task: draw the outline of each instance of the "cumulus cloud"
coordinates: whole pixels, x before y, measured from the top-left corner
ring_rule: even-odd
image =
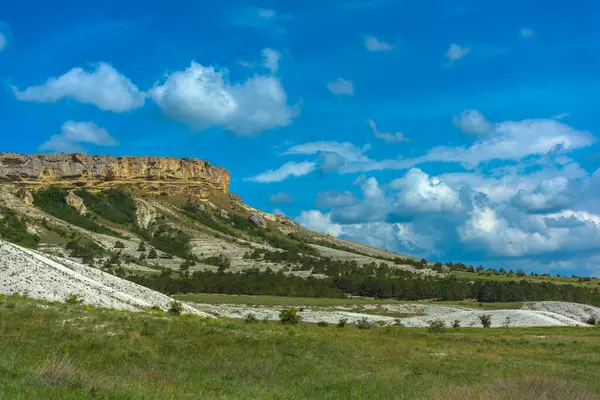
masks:
[[[555,251],[560,248],[560,234],[556,232],[527,231],[511,225],[492,208],[475,208],[469,215],[468,219],[462,226],[458,228],[459,235],[463,243],[479,247],[496,255],[509,256],[522,256],[532,254]]]
[[[411,142],[402,132],[397,132],[393,134],[388,132],[379,132],[377,128],[376,123],[371,119],[367,121],[374,135],[378,138],[383,140],[388,143],[403,142]]]
[[[270,196],[270,203],[273,204],[279,204],[290,203],[294,201],[294,198],[288,193],[284,192],[280,192],[278,193]]]
[[[324,214],[317,210],[310,210],[308,211],[302,211],[296,219],[298,223],[308,229],[327,234],[337,237],[341,234],[341,225],[331,222],[331,214]]]
[[[544,167],[539,172],[523,173],[507,193],[491,198],[475,188],[483,188],[489,193],[501,192],[505,189],[493,189],[494,185],[505,187],[511,176],[488,177],[466,172],[457,180],[453,174],[432,176],[416,168],[382,186],[376,179],[363,177],[356,180],[361,186],[361,199],[350,194],[337,196],[349,202],[336,202],[336,192],[322,197],[332,204],[316,204],[331,209],[325,214],[311,210],[311,219],[302,219],[301,224],[317,221],[321,231],[332,229],[341,237],[425,257],[440,257],[457,260],[495,257],[526,261],[530,257],[562,257],[565,253],[572,257],[600,249],[600,216],[586,210],[576,210],[583,204],[581,200],[597,198],[593,187],[594,175],[590,174],[582,178],[579,167],[559,166],[555,168]],[[568,196],[574,186],[580,189],[573,196]],[[503,169],[501,174],[512,174],[511,169]],[[586,186],[578,183],[581,179],[587,180]],[[374,232],[387,232],[385,237]],[[519,261],[506,261],[514,265]],[[473,180],[464,177],[473,176]]]
[[[99,63],[90,71],[75,67],[63,75],[55,78],[50,78],[42,85],[29,87],[22,91],[13,85],[12,89],[17,99],[24,101],[47,102],[56,102],[65,98],[73,99],[81,103],[92,104],[103,110],[122,112],[138,108],[144,105],[145,95],[131,81],[121,74],[110,65],[105,63]]]
[[[250,178],[246,178],[247,181],[262,183],[280,182],[285,180],[290,177],[298,177],[306,175],[314,171],[316,167],[315,163],[306,161],[302,162],[296,162],[290,161],[278,168],[269,170]]]
[[[50,151],[66,153],[83,153],[85,150],[82,144],[93,144],[99,146],[118,146],[118,141],[111,137],[107,131],[92,122],[86,122],[68,121],[61,127],[61,133],[53,136],[46,142],[40,146],[40,151]]]
[[[465,110],[458,116],[453,116],[453,124],[458,128],[465,133],[472,134],[484,134],[488,133],[492,130],[493,126],[479,111],[475,110]]]
[[[541,182],[533,191],[526,191],[522,189],[513,197],[512,202],[514,206],[525,210],[532,213],[542,213],[559,210],[568,207],[572,202],[572,197],[575,193],[576,189],[565,176],[558,176]]]
[[[417,214],[432,213],[454,213],[463,211],[463,205],[458,192],[445,183],[438,178],[430,176],[421,170],[416,168],[412,168],[402,177],[394,180],[388,185],[399,193],[395,196],[395,207],[394,214],[398,214],[408,216]]]
[[[293,118],[298,112],[287,104],[287,96],[280,81],[276,77],[256,75],[241,83],[232,84],[227,80],[227,70],[216,70],[213,66],[206,67],[193,61],[186,70],[175,72],[167,76],[162,84],[156,84],[149,92],[151,97],[163,110],[166,115],[189,126],[198,131],[217,125],[239,135],[256,135],[262,131],[291,124]]]
[[[459,45],[455,43],[454,43],[450,45],[450,47],[446,53],[446,58],[448,66],[449,65],[461,59],[471,52],[470,48],[466,48]]]
[[[279,66],[279,62],[281,58],[281,53],[275,50],[268,48],[262,50],[263,61],[262,65],[266,68],[270,70],[274,74],[278,72]]]
[[[394,46],[384,41],[380,40],[373,36],[369,35],[363,38],[363,42],[365,47],[368,51],[374,52],[389,51],[393,50]]]
[[[354,93],[354,88],[352,82],[343,78],[339,78],[334,81],[327,83],[327,87],[331,93],[338,95],[347,95],[352,96]]]

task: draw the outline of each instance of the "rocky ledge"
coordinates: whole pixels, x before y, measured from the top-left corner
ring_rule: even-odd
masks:
[[[79,154],[52,154],[24,155],[12,153],[0,153],[0,180],[16,183],[23,187],[32,188],[51,185],[66,187],[87,187],[100,189],[124,184],[135,185],[151,194],[161,194],[174,195],[181,194],[207,197],[213,192],[228,193],[230,181],[230,173],[221,167],[216,167],[203,160],[190,158],[115,156],[98,156]]]

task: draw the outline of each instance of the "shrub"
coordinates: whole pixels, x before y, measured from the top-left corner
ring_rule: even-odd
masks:
[[[223,271],[231,266],[231,260],[226,256],[221,254],[219,255],[206,257],[201,259],[200,262],[201,262],[205,264],[211,265],[219,267],[219,271]]]
[[[245,323],[254,324],[254,323],[258,323],[259,321],[256,316],[252,313],[249,313],[245,316],[244,321]]]
[[[444,333],[445,331],[445,324],[443,321],[439,320],[434,320],[429,322],[428,331],[430,333]]]
[[[319,321],[317,324],[317,326],[322,327],[328,327],[328,323],[324,321]]]
[[[340,318],[336,326],[338,328],[344,328],[347,322],[347,318]]]
[[[118,240],[115,243],[114,248],[120,249],[124,249],[125,247],[124,243]]]
[[[401,319],[400,318],[396,318],[395,320],[394,318],[394,325],[397,326],[402,327],[404,326]]]
[[[146,247],[144,242],[140,242],[139,246],[138,247],[137,251],[144,252],[146,251]]]
[[[298,314],[296,310],[297,309],[284,309],[280,311],[279,318],[280,322],[284,324],[297,324],[300,322],[301,318]]]
[[[374,324],[374,323],[370,321],[367,317],[362,317],[357,321],[357,325],[358,329],[363,329],[367,330],[372,328]]]
[[[453,322],[452,327],[456,329],[459,328],[460,328],[460,322],[457,318],[457,320],[453,320],[455,321]]]
[[[181,314],[183,311],[183,305],[182,303],[177,301],[172,301],[174,302],[171,302],[169,307],[168,312],[173,315],[181,315]]]
[[[72,293],[65,299],[65,303],[71,305],[77,305],[82,303],[83,301],[78,293]]]
[[[483,314],[485,315],[480,315],[479,318],[483,327],[486,328],[490,328],[491,326],[491,315],[487,314]]]

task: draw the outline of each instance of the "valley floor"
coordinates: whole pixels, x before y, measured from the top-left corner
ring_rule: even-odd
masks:
[[[162,313],[130,312],[37,301],[16,296],[0,296],[0,398],[21,399],[57,398],[64,399],[102,398],[109,399],[223,399],[342,399],[536,399],[600,399],[600,336],[597,328],[569,327],[537,328],[450,329],[445,333],[433,334],[422,328],[382,327],[362,331],[351,325],[341,328],[302,324],[291,326],[273,322],[246,323],[228,319],[207,319],[192,315],[174,316]]]

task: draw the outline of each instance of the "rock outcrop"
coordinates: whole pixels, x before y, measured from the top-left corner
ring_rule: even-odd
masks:
[[[146,201],[141,199],[135,199],[136,205],[136,221],[139,226],[145,229],[147,229],[159,216],[158,212]]]
[[[64,199],[66,204],[73,208],[81,215],[86,215],[87,213],[87,209],[82,198],[78,196],[72,191],[70,191]]]
[[[34,204],[34,199],[32,194],[29,190],[25,189],[22,189],[19,193],[19,197],[21,201],[25,204],[29,206],[33,206]]]
[[[23,155],[12,153],[0,153],[0,180],[18,183],[22,187],[30,189],[51,185],[56,185],[67,188],[87,187],[91,190],[117,186],[124,184],[137,186],[148,194],[185,195],[202,198],[207,198],[216,193],[227,194],[229,189],[230,175],[228,171],[219,167],[212,166],[207,162],[199,159],[160,157],[134,157],[96,156],[80,154],[55,154]]]
[[[249,221],[255,225],[261,227],[266,227],[267,225],[264,218],[261,215],[257,214],[253,214],[249,216]]]

